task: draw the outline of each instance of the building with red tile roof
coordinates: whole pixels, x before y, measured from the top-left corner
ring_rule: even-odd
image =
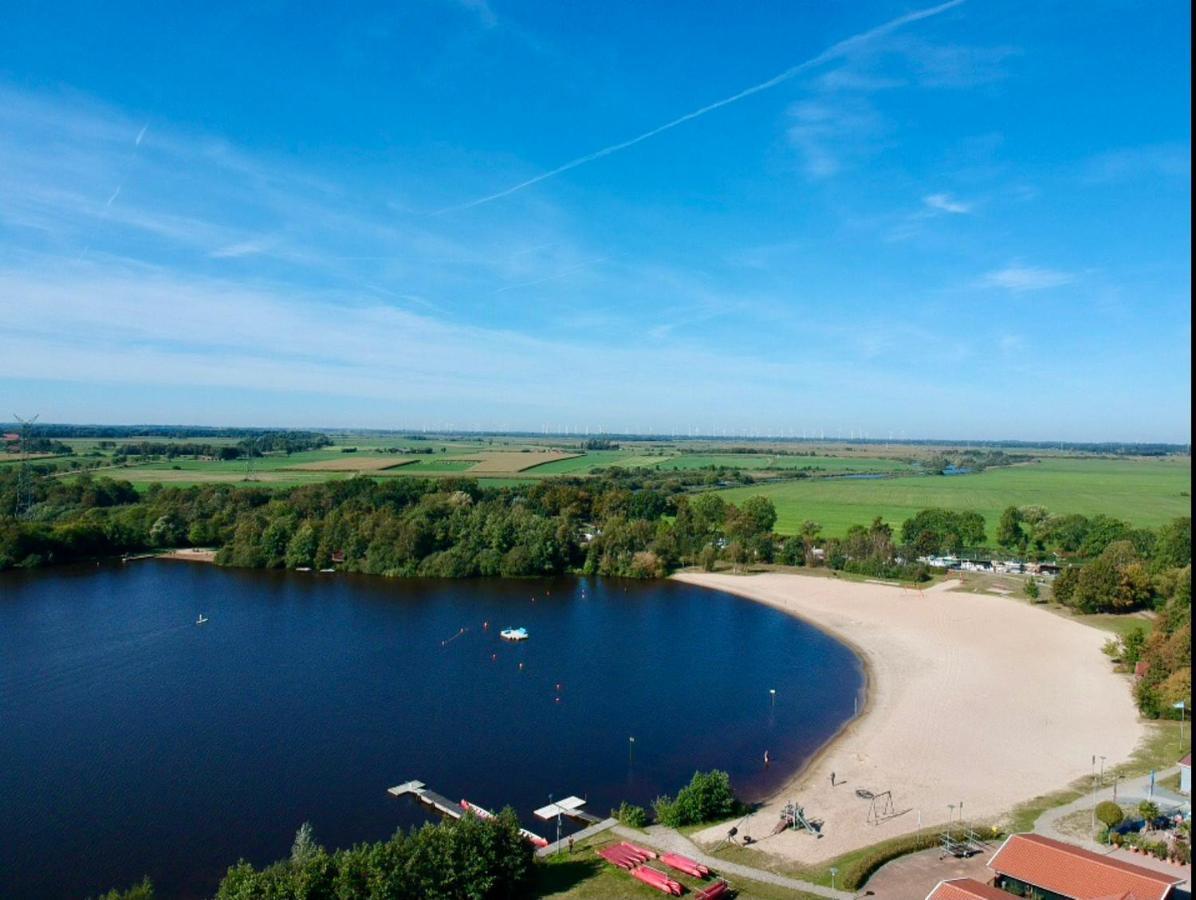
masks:
[[[940,881],[928,895],[926,900],[1013,900],[1008,892],[989,884],[984,883],[972,878],[957,878]]]
[[[1176,884],[1183,882],[1183,878],[1117,860],[1069,844],[1036,834],[1014,834],[1006,840],[987,865],[996,873],[995,885],[1008,893],[1050,900],[1168,900]]]

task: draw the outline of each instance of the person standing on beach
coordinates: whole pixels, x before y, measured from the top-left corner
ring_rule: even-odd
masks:
[[[836,784],[836,774],[832,771],[830,774],[831,785],[833,788]]]

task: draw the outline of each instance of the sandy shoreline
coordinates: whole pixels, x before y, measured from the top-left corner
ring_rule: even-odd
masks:
[[[925,826],[946,823],[962,802],[966,819],[994,819],[1024,800],[1063,787],[1090,772],[1092,755],[1104,756],[1106,768],[1127,759],[1145,734],[1132,699],[1128,678],[1115,674],[1100,649],[1108,634],[1010,599],[950,590],[952,583],[923,591],[828,578],[772,573],[750,576],[682,572],[674,578],[765,603],[803,619],[850,645],[865,665],[868,692],[862,712],[740,830],[762,841],[758,849],[805,862],[815,862]],[[767,838],[782,805],[795,798],[811,818],[823,820],[823,837],[793,832]],[[894,815],[869,823],[869,802],[856,796],[859,787],[877,794],[891,790]],[[700,841],[717,841],[726,835],[724,826],[696,834]],[[772,757],[782,763],[784,748],[774,748]]]
[[[214,563],[218,550],[207,548],[179,548],[154,555],[153,558],[183,560],[197,562]]]

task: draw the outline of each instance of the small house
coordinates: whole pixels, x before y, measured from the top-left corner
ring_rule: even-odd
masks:
[[[1183,882],[1185,878],[1119,860],[1037,834],[1015,834],[1008,837],[987,865],[995,872],[994,885],[1008,893],[1037,900],[1128,900],[1171,900],[1176,885]]]

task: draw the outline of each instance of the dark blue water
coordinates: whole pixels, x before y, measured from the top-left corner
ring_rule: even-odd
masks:
[[[85,896],[150,875],[163,896],[209,896],[227,867],[241,856],[259,864],[285,856],[297,826],[309,819],[327,847],[380,839],[427,818],[415,801],[390,797],[385,788],[415,778],[455,800],[463,797],[494,809],[510,803],[532,829],[553,838],[555,827],[530,816],[551,794],[586,796],[591,811],[602,816],[622,799],[645,804],[661,792],[675,792],[697,769],[724,768],[743,795],[759,797],[776,788],[849,718],[864,679],[855,656],[825,634],[766,607],[688,585],[604,580],[510,581],[405,581],[346,576],[228,570],[186,562],[145,561],[91,568],[0,574],[0,897]],[[497,631],[506,625],[526,625],[532,638],[519,646],[500,641]]]

